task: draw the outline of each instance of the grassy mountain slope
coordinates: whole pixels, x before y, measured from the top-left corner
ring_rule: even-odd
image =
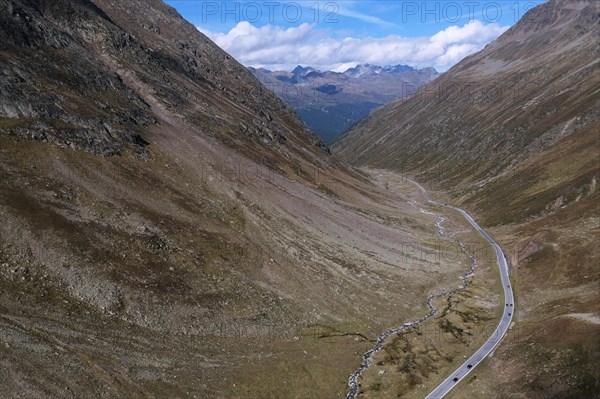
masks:
[[[530,398],[589,397],[598,391],[599,375],[593,365],[599,361],[599,256],[597,251],[600,228],[598,181],[600,177],[600,89],[599,4],[592,1],[550,1],[531,10],[513,27],[483,50],[465,59],[418,94],[403,102],[396,102],[377,110],[334,145],[334,152],[349,162],[390,169],[413,176],[448,199],[470,210],[489,228],[511,254],[512,277],[517,288],[518,301],[516,329],[520,337],[504,343],[485,367],[451,397],[526,397]]]

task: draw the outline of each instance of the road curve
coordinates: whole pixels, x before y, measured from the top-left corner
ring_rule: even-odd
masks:
[[[428,202],[435,205],[444,206],[459,212],[484,239],[488,241],[495,251],[504,291],[505,300],[505,304],[502,317],[497,327],[491,336],[476,352],[430,393],[425,399],[441,399],[491,353],[505,335],[511,324],[514,311],[514,297],[510,281],[507,261],[504,253],[500,247],[474,220],[468,213],[461,209],[450,205],[440,203],[433,200],[423,186],[416,182],[407,178],[403,178],[418,187],[421,191]]]

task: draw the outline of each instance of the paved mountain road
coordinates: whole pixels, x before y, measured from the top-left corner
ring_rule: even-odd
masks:
[[[425,399],[441,399],[493,351],[505,335],[511,324],[514,311],[514,297],[510,281],[507,261],[504,253],[500,247],[474,220],[468,213],[461,209],[450,205],[440,203],[432,200],[428,192],[418,183],[410,179],[405,179],[418,187],[421,191],[429,203],[447,207],[459,212],[484,239],[495,249],[497,261],[502,281],[505,299],[505,304],[502,317],[496,329],[492,335],[475,353],[430,393]]]

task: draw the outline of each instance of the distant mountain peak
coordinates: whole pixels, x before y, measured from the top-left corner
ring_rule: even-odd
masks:
[[[290,72],[279,70],[270,70],[264,67],[257,68],[251,67],[247,67],[251,71],[260,71],[266,73],[276,73],[296,81],[318,77],[337,75],[337,76],[356,77],[382,75],[396,74],[413,71],[428,74],[439,74],[433,67],[427,67],[422,69],[418,69],[410,66],[401,64],[381,66],[368,63],[363,64],[358,64],[354,67],[346,69],[344,72],[336,72],[331,70],[327,71],[322,71],[311,66],[306,66],[298,65]]]
[[[395,65],[380,66],[367,63],[368,64],[359,64],[352,68],[347,69],[343,74],[350,77],[372,76],[374,75],[391,74],[400,73],[410,71],[416,71],[416,69],[410,66],[401,64]]]
[[[297,76],[304,76],[312,72],[318,72],[317,70],[309,66],[308,67],[304,67],[300,65],[296,66],[292,71],[292,75],[293,74]]]
[[[393,100],[412,94],[416,89],[436,78],[438,74],[432,67],[419,70],[405,65],[380,66],[366,63],[357,65],[344,72],[320,71],[313,67],[297,65],[292,71],[269,71],[265,69],[249,68],[252,73],[291,106],[313,131],[319,135],[327,142],[331,142],[356,122],[374,109]]]

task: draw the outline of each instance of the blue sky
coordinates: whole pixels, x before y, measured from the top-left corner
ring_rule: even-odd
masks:
[[[245,65],[273,69],[292,69],[296,64],[309,65],[322,69],[343,70],[358,63],[373,63],[383,65],[400,63],[418,67],[432,66],[443,72],[466,56],[479,50],[517,22],[526,11],[544,2],[543,0],[455,1],[297,1],[225,1],[165,0],[187,19]]]

